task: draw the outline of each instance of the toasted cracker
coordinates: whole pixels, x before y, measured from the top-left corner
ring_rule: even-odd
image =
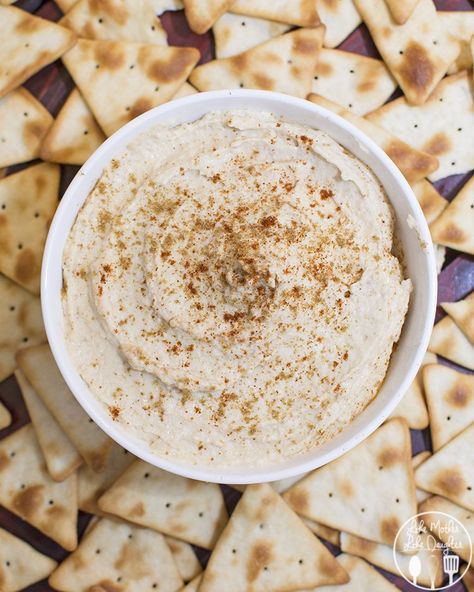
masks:
[[[62,19],[60,24],[75,32],[80,38],[125,41],[163,45],[167,45],[166,33],[156,15],[152,0],[78,0]]]
[[[179,592],[198,592],[200,584],[202,580],[202,574],[201,574],[197,576],[183,588],[181,588]]]
[[[423,376],[426,398],[429,410],[431,435],[433,450],[438,450],[467,427],[474,421],[474,376],[459,372],[444,365],[435,364],[424,367]]]
[[[2,585],[2,592],[16,592],[25,588],[47,577],[53,571],[57,564],[54,560],[40,553],[24,541],[0,527],[0,581]]]
[[[274,0],[270,2],[267,0],[235,0],[231,7],[231,12],[247,16],[256,17],[303,27],[313,27],[318,25],[320,21],[316,6],[317,0],[295,0],[290,3],[286,0]]]
[[[388,7],[391,15],[396,24],[404,24],[409,18],[413,12],[417,4],[418,0],[385,0]]]
[[[409,102],[416,105],[424,103],[459,53],[459,43],[452,38],[437,17],[436,8],[431,0],[419,0],[409,20],[403,25],[396,25],[384,0],[355,0],[355,4],[368,28],[377,47],[391,73],[395,77]]]
[[[136,457],[114,442],[104,470],[98,473],[88,466],[83,466],[78,472],[78,503],[79,509],[85,512],[100,516],[103,515],[97,504],[98,500],[112,485],[118,478],[130,465],[134,461]]]
[[[127,122],[144,112],[171,99],[186,79],[201,55],[195,48],[165,47],[148,44],[140,44],[118,41],[102,41],[80,40],[75,47],[63,56],[63,61],[94,115],[106,135],[110,135]]]
[[[75,549],[77,542],[76,524],[77,517],[76,475],[72,475],[62,482],[56,482],[51,478],[44,465],[44,460],[32,425],[28,424],[0,441],[0,504],[39,530],[69,551]]]
[[[20,389],[36,434],[37,439],[45,460],[47,469],[52,478],[57,481],[62,481],[74,472],[82,463],[82,458],[72,444],[42,401],[28,382],[21,370],[15,370],[15,376]]]
[[[414,471],[424,462],[431,456],[431,452],[426,450],[419,453],[412,458],[412,463]],[[416,497],[418,505],[430,497],[431,497],[431,494],[427,492],[417,488],[416,491]]]
[[[445,210],[448,205],[448,200],[442,196],[430,182],[425,179],[423,179],[416,182],[411,185],[413,191],[421,207],[427,221],[429,225]]]
[[[227,514],[219,485],[195,481],[166,472],[137,459],[98,501],[99,509],[125,519],[208,549],[213,547],[227,520]]]
[[[474,511],[474,465],[472,461],[472,452],[474,445],[474,424],[472,424],[435,453],[415,471],[415,478],[417,486],[426,491],[443,496],[457,504]]]
[[[152,0],[153,5],[155,13],[159,16],[166,11],[175,11],[180,10],[184,8],[183,1],[181,0]]]
[[[258,18],[226,13],[213,25],[213,32],[215,43],[215,52],[218,59],[234,56],[284,33],[290,29],[291,25],[266,20]]]
[[[426,153],[416,150],[386,130],[368,120],[353,113],[341,106],[319,95],[311,94],[307,97],[311,101],[336,113],[357,127],[367,135],[382,148],[398,167],[407,179],[412,182],[423,180],[425,176],[437,168],[438,164],[437,159]]]
[[[78,0],[55,0],[56,3],[62,11],[64,13],[68,12],[74,5],[77,1]]]
[[[324,33],[324,26],[312,29],[299,29],[268,41],[233,57],[209,62],[196,68],[190,76],[190,82],[200,90],[212,90],[230,88],[249,88],[278,91],[300,97],[306,97],[311,88],[311,83]]]
[[[471,370],[474,370],[474,347],[469,341],[461,330],[457,326],[451,318],[447,316],[440,321],[434,326],[428,348],[432,352],[452,361]]]
[[[199,92],[192,85],[187,82],[185,82],[175,94],[172,98],[172,100],[196,94]]]
[[[24,88],[20,88],[9,93],[0,100],[0,167],[5,167],[29,161],[38,157],[41,143],[53,121],[53,117],[49,113],[35,97]]]
[[[459,54],[455,60],[448,69],[448,74],[452,74],[464,69],[472,69],[473,65],[473,59],[470,45],[471,39],[474,35],[474,11],[448,11],[438,12],[438,17],[441,21],[443,25],[456,40],[460,43],[461,49]]]
[[[12,374],[16,367],[15,354],[19,349],[45,342],[46,336],[42,320],[40,300],[4,276],[0,274],[0,382]]]
[[[185,15],[190,27],[196,34],[205,34],[221,16],[231,7],[233,0],[183,0]]]
[[[140,591],[158,589],[162,592],[176,592],[183,583],[173,559],[172,555],[162,535],[154,531],[110,518],[102,518],[86,535],[72,555],[65,559],[49,578],[49,584],[59,590],[74,592],[102,592],[115,590]]]
[[[74,89],[71,93],[61,109],[53,124],[44,138],[41,146],[40,155],[43,160],[64,164],[82,165],[97,148],[104,142],[106,138],[78,90]]]
[[[57,367],[48,345],[45,344],[21,350],[17,355],[17,363],[30,383],[88,465],[97,471],[102,471],[106,466],[112,444],[112,440],[94,424],[84,411],[66,385]]]
[[[464,576],[462,581],[467,591],[468,592],[474,592],[474,568],[470,567]]]
[[[332,101],[341,103],[341,106],[353,113],[361,116],[380,107],[391,95],[396,87],[396,83],[382,61],[350,52],[333,49],[321,49],[312,82],[312,92]]]
[[[57,207],[60,176],[60,169],[57,165],[42,163],[8,176],[0,181],[0,219],[2,223],[2,238],[0,246],[0,272],[35,294],[39,294],[42,255],[50,222]]]
[[[440,167],[428,176],[432,182],[452,174],[465,173],[474,167],[474,151],[472,142],[474,125],[473,101],[474,89],[471,73],[464,71],[445,78],[436,88],[423,106],[412,106],[402,97],[385,105],[368,116],[371,121],[385,128],[417,149],[422,150],[438,158]]]
[[[0,430],[1,430],[11,425],[12,419],[12,417],[10,411],[6,408],[4,404],[0,402]]]
[[[331,554],[268,484],[249,485],[236,507],[213,552],[203,576],[199,592],[220,592],[226,589],[226,583],[230,581],[234,590],[252,590],[256,592],[267,590],[295,590],[317,585],[344,583],[348,580],[347,574]]]
[[[455,302],[449,302],[441,303],[441,307],[445,310],[454,321],[459,328],[466,336],[473,345],[474,343],[474,292],[471,292],[467,297],[462,300]]]
[[[165,540],[172,554],[180,575],[184,582],[189,582],[198,576],[202,571],[201,565],[194,551],[192,546],[188,543],[179,540],[173,537],[165,536]]]
[[[433,240],[448,247],[474,255],[474,234],[472,231],[474,224],[474,177],[470,177],[472,178],[466,183],[446,209],[430,226],[430,230]]]
[[[303,521],[310,530],[319,537],[330,542],[336,546],[340,546],[340,532],[336,530],[322,524],[314,521],[308,518],[302,517],[301,518]]]
[[[67,29],[47,20],[34,16],[23,10],[13,7],[0,6],[0,37],[3,41],[0,45],[0,97],[19,86],[26,80],[42,68],[55,60],[75,44],[76,38],[75,34]]]
[[[411,461],[411,445],[408,427],[404,420],[397,418],[386,423],[355,448],[329,464],[313,472],[283,495],[292,508],[300,514],[339,530],[343,530],[370,540],[391,545],[394,541],[399,528],[405,521],[416,513],[415,489]],[[370,482],[370,490],[366,487]]]
[[[354,0],[338,0],[338,2],[333,2],[325,0],[316,0],[316,8],[322,24],[326,26],[326,32],[324,42],[325,47],[333,48],[337,46],[341,43],[361,24],[362,20],[354,4]]]

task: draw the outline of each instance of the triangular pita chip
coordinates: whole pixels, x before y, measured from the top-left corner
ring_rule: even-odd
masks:
[[[442,213],[449,203],[447,199],[442,196],[430,182],[425,179],[416,182],[411,185],[413,191],[421,207],[427,221],[429,225]]]
[[[167,45],[166,33],[155,13],[152,0],[78,0],[63,18],[60,24],[74,31],[80,38],[125,41],[163,45]]]
[[[374,124],[365,118],[361,117],[339,105],[319,95],[311,94],[307,97],[311,101],[336,113],[357,127],[367,135],[384,150],[410,182],[417,181],[423,178],[428,174],[438,167],[437,159],[426,153],[416,150],[389,132],[379,126]]]
[[[424,462],[431,456],[431,452],[426,450],[419,453],[412,458],[412,463],[414,471]],[[421,503],[430,497],[431,497],[431,494],[427,492],[417,488],[416,491],[416,498],[419,505]]]
[[[340,546],[340,532],[336,530],[322,524],[314,521],[308,518],[302,517],[301,518],[303,521],[310,530],[319,537],[330,542],[336,546]]]
[[[474,424],[471,425],[434,454],[415,471],[415,477],[417,486],[426,491],[443,496],[460,505],[474,511],[474,465],[472,461],[472,451],[474,447]]]
[[[221,16],[229,9],[233,2],[233,0],[183,0],[185,15],[191,29],[198,34],[203,34],[208,31],[219,18]]]
[[[345,583],[348,579],[346,573],[334,557],[311,532],[269,484],[249,485],[236,507],[210,558],[199,589],[200,592],[220,592],[226,589],[226,583],[231,582],[234,590],[252,590],[253,592],[294,590],[326,584]]]
[[[433,243],[435,259],[436,263],[437,274],[440,274],[446,259],[446,247]]]
[[[164,536],[165,540],[172,554],[182,580],[188,582],[194,579],[202,572],[202,568],[192,546],[190,544],[172,537]]]
[[[129,121],[144,112],[171,99],[187,78],[200,56],[199,51],[194,48],[170,47],[115,41],[102,41],[80,40],[75,47],[63,56],[63,61],[104,132],[109,135]]]
[[[310,27],[317,26],[320,22],[319,16],[316,8],[317,0],[295,0],[291,3],[286,0],[274,0],[270,2],[267,0],[235,0],[231,7],[231,12],[248,16],[256,17],[303,27]]]
[[[64,13],[65,13],[71,9],[77,1],[78,0],[55,0],[56,3],[62,11]]]
[[[32,345],[38,344],[47,341],[42,319],[40,300],[4,276],[0,274],[0,382],[12,374],[16,367],[15,354],[19,349]]]
[[[35,97],[24,88],[20,88],[9,93],[0,100],[0,168],[32,160],[38,157],[41,143],[44,137],[53,121],[53,117],[49,113]]]
[[[60,177],[60,169],[57,165],[42,163],[8,176],[0,181],[0,219],[2,223],[2,234],[0,240],[0,272],[35,294],[39,294],[42,255],[49,225],[57,206]]]
[[[104,493],[130,465],[136,457],[117,444],[113,443],[107,463],[104,470],[98,473],[88,466],[83,466],[78,472],[78,503],[79,509],[85,512],[97,515],[103,515],[98,506],[97,501]]]
[[[451,516],[458,520],[466,529],[469,535],[470,540],[460,528],[456,536],[456,541],[458,544],[454,552],[467,562],[470,558],[471,542],[474,541],[474,513],[467,510],[441,497],[433,496],[422,504],[419,509],[420,512],[439,512],[450,515],[444,517],[439,514],[427,515],[424,519],[426,526],[442,541],[449,547],[451,534],[449,521]]]
[[[190,582],[179,591],[180,592],[198,592],[200,584],[202,580],[202,574],[201,574],[197,576]]]
[[[126,590],[130,592],[138,592],[156,589],[162,592],[176,592],[183,584],[170,551],[162,535],[154,531],[109,518],[103,518],[88,532],[72,555],[66,558],[49,578],[49,584],[59,590],[74,592],[100,592]]]
[[[172,98],[172,100],[196,94],[199,92],[192,85],[187,82],[185,82],[176,93]]]
[[[325,47],[333,48],[337,46],[357,28],[361,24],[362,20],[354,4],[354,0],[338,0],[338,2],[329,2],[326,0],[315,0],[316,8],[322,24],[326,26],[326,32],[324,42]]]
[[[286,32],[291,28],[291,25],[266,20],[258,18],[226,13],[213,25],[213,32],[215,43],[215,52],[218,59],[234,56]]]
[[[385,105],[368,116],[371,121],[390,131],[412,146],[437,157],[439,161],[439,168],[429,175],[430,180],[435,181],[449,175],[467,172],[474,167],[474,152],[473,139],[474,119],[473,104],[474,90],[471,73],[464,71],[445,78],[422,106],[412,106],[402,97]]]
[[[356,5],[385,63],[398,82],[409,102],[418,105],[424,103],[435,87],[445,74],[449,66],[459,54],[459,43],[452,38],[437,15],[435,6],[432,0],[419,0],[412,14],[404,25],[396,25],[384,0],[355,0]]]
[[[277,91],[303,98],[310,92],[312,79],[324,33],[324,26],[312,29],[299,29],[268,41],[233,57],[209,62],[196,68],[190,76],[190,82],[197,88],[204,91],[231,88],[248,88]]]
[[[409,18],[413,12],[418,0],[385,0],[386,3],[390,11],[390,13],[394,21],[398,24],[404,24]]]
[[[415,488],[411,463],[411,445],[408,425],[397,417],[384,424],[363,442],[355,448],[329,464],[316,470],[285,493],[283,497],[298,513],[329,526],[375,541],[391,545],[394,541],[400,526],[416,512]]]
[[[47,577],[53,571],[57,564],[53,559],[42,554],[25,542],[4,529],[0,528],[0,579],[2,592],[16,592],[25,588]]]
[[[433,240],[448,247],[474,255],[474,234],[472,230],[474,226],[474,177],[472,177],[463,187],[446,209],[430,226],[430,230]]]
[[[468,11],[451,11],[453,12],[442,11],[438,12],[438,17],[441,21],[443,25],[455,39],[459,41],[461,48],[460,52],[458,56],[448,69],[448,75],[464,69],[472,69],[473,65],[473,59],[470,45],[471,39],[474,35],[474,10]]]
[[[57,367],[48,345],[47,344],[21,350],[17,356],[17,363],[30,383],[88,465],[97,471],[102,471],[106,466],[112,444],[112,440],[94,424],[84,411],[68,388]]]
[[[153,529],[208,549],[213,548],[227,520],[227,515],[221,490],[218,485],[196,481],[166,472],[137,459],[99,500],[98,504],[100,509],[130,521]]]
[[[469,369],[474,371],[474,347],[450,317],[446,316],[434,326],[428,348],[430,351]]]
[[[0,37],[3,41],[0,45],[0,97],[19,86],[26,80],[43,67],[57,59],[75,43],[76,37],[73,32],[50,21],[34,16],[23,10],[13,7],[0,6]]]
[[[12,419],[10,411],[6,408],[4,404],[0,402],[0,430],[1,430],[11,425]]]
[[[28,424],[4,439],[0,441],[0,504],[39,530],[69,551],[75,549],[77,542],[76,524],[77,520],[77,506],[76,475],[72,475],[62,482],[56,482],[51,478],[44,465],[44,460],[32,425]]]
[[[441,303],[441,306],[449,315],[463,332],[472,344],[474,344],[474,292],[471,292],[468,297],[456,302],[449,302]]]
[[[74,472],[82,463],[82,458],[65,434],[40,398],[26,379],[20,369],[15,371],[15,376],[20,389],[36,434],[37,439],[45,460],[47,469],[52,478],[57,481],[62,481]]]
[[[474,376],[459,372],[444,365],[435,364],[424,367],[423,374],[425,393],[429,411],[431,436],[433,447],[435,451],[443,446],[467,427],[470,423],[474,422]]]
[[[40,155],[43,160],[65,164],[82,165],[89,157],[103,142],[106,138],[81,95],[76,88],[71,93],[61,109],[57,117],[42,142]]]

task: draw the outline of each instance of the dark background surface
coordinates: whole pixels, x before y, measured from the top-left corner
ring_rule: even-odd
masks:
[[[438,302],[459,300],[474,289],[474,258],[448,248],[446,260],[439,278]],[[24,84],[45,106],[55,117],[74,85],[65,68],[59,61],[44,68]],[[213,58],[214,44],[212,33],[197,36],[188,27],[182,11],[162,14],[161,21],[168,34],[168,43],[172,45],[197,47],[201,53],[201,64]],[[67,556],[67,552],[33,528],[0,506],[0,525],[32,544],[35,548],[59,561]],[[28,415],[15,379],[11,377],[0,384],[0,399],[12,413],[13,420],[10,427],[0,432],[1,439],[29,421]],[[361,25],[340,45],[341,49],[375,57],[380,57],[365,26]],[[56,21],[63,15],[52,0],[21,0],[15,5],[41,17]],[[435,183],[436,189],[450,201],[473,174],[450,176]],[[474,2],[470,0],[434,0],[438,10],[474,10]],[[412,431],[413,455],[431,447],[429,430]],[[61,196],[80,167],[62,166]],[[240,497],[239,493],[227,486],[223,486],[226,502],[230,512]],[[408,592],[418,590],[400,578],[379,570],[400,589]],[[28,592],[46,592],[52,590],[45,581],[27,588]],[[90,518],[87,514],[79,513],[79,532],[82,533]],[[198,555],[204,565],[210,553],[197,548]],[[459,583],[449,587],[450,592],[464,592],[464,586]],[[9,168],[7,173],[23,168],[29,164]],[[438,308],[438,320],[444,313]],[[328,545],[334,553],[339,552],[336,548]],[[370,590],[359,592],[378,592]]]

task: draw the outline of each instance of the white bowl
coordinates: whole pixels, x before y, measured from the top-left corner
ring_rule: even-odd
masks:
[[[230,90],[197,94],[167,103],[149,111],[127,124],[107,140],[87,161],[71,183],[60,203],[49,232],[43,260],[41,289],[43,317],[49,342],[60,371],[72,392],[89,416],[114,440],[137,456],[154,465],[171,472],[195,479],[223,483],[248,483],[272,481],[295,476],[330,462],[363,441],[392,413],[415,377],[427,347],[435,315],[437,277],[432,242],[423,213],[408,183],[386,154],[358,129],[337,115],[308,101],[272,92],[245,90]],[[63,250],[69,233],[78,212],[106,165],[138,135],[159,122],[180,123],[192,121],[213,110],[228,110],[240,108],[269,111],[298,123],[323,130],[370,167],[382,183],[395,210],[397,233],[403,245],[407,271],[414,287],[401,337],[378,395],[361,414],[336,437],[305,454],[272,466],[255,468],[251,466],[241,469],[215,469],[211,465],[197,467],[176,462],[152,452],[146,444],[133,437],[122,427],[113,422],[105,408],[89,390],[70,360],[63,331],[63,312],[61,299]]]

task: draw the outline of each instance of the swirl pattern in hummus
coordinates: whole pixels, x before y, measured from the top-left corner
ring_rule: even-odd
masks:
[[[361,412],[375,396],[385,375],[394,343],[398,340],[408,306],[410,282],[404,279],[400,263],[392,253],[394,224],[389,202],[372,172],[325,133],[281,120],[266,112],[212,112],[196,122],[175,126],[157,126],[134,141],[121,156],[107,167],[79,214],[70,235],[64,257],[64,309],[67,341],[74,364],[94,394],[107,406],[114,419],[162,455],[203,466],[267,465],[305,452],[334,436]]]

